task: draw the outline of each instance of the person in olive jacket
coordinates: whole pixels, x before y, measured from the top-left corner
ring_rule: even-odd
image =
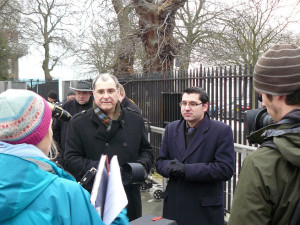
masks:
[[[94,101],[93,108],[78,114],[73,117],[69,122],[67,133],[64,163],[66,169],[79,181],[85,174],[85,173],[93,167],[97,168],[101,155],[104,154],[108,156],[110,161],[113,155],[117,155],[120,166],[126,163],[141,163],[145,170],[145,179],[152,166],[153,162],[153,153],[151,145],[148,141],[142,116],[136,112],[122,107],[118,100],[119,94],[119,84],[117,78],[113,75],[105,73],[97,76],[93,82],[93,89]],[[139,184],[129,184],[124,186],[128,199],[127,214],[130,221],[142,216],[140,188]],[[90,192],[92,188],[92,181],[85,188]]]
[[[70,89],[75,91],[75,99],[65,102],[62,106],[63,109],[69,112],[72,116],[87,109],[92,108],[93,102],[92,90],[92,86],[90,82],[74,80],[70,82]],[[56,142],[59,146],[60,152],[59,156],[55,159],[62,167],[63,165],[63,161],[65,149],[65,145],[66,135],[68,125],[68,121],[56,120],[55,120],[52,127],[53,131],[53,137]]]
[[[264,127],[252,133],[249,138],[252,143],[258,143],[262,145],[244,160],[237,186],[234,193],[232,208],[230,212],[229,225],[251,224],[268,225],[273,225],[300,224],[299,218],[300,210],[296,208],[300,198],[300,72],[300,47],[293,44],[280,44],[272,47],[260,57],[254,69],[254,87],[256,92],[261,95],[262,107],[266,108],[268,113],[273,119],[275,123]],[[294,220],[298,215],[298,221]]]

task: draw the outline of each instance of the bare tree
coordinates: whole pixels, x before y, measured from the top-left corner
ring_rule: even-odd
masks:
[[[16,0],[2,0],[0,3],[0,75],[1,79],[17,79],[18,73],[18,58],[27,53],[27,49],[19,43],[20,34],[18,30],[19,25],[20,17],[18,10],[19,5]]]
[[[282,40],[283,37],[287,37],[284,34],[288,25],[293,22],[291,19],[292,12],[287,15],[280,15],[280,11],[282,7],[283,1],[281,0],[249,0],[231,12],[227,12],[227,16],[224,20],[226,28],[217,35],[202,47],[208,49],[210,54],[207,54],[207,57],[218,64],[254,64],[257,62],[259,56],[272,45]]]
[[[70,29],[72,23],[68,22],[74,13],[72,2],[68,0],[27,0],[23,2],[23,6],[20,12],[24,15],[25,23],[23,31],[26,35],[28,41],[33,42],[44,48],[44,57],[42,67],[45,75],[45,79],[52,79],[51,72],[64,55],[65,56],[69,48],[72,30]]]
[[[112,0],[113,7],[117,16],[117,19],[119,27],[119,41],[117,44],[117,50],[116,61],[115,65],[114,72],[117,76],[124,75],[128,75],[133,74],[134,70],[133,68],[135,55],[135,51],[136,35],[134,31],[134,25],[130,15],[133,9],[129,1],[127,4],[121,0]]]
[[[173,38],[173,33],[175,25],[175,15],[178,9],[185,4],[186,0],[164,0],[155,3],[153,0],[133,0],[134,6],[137,13],[139,17],[139,35],[142,39],[147,57],[146,61],[144,65],[144,73],[171,71],[172,70],[174,57],[176,56],[178,48],[178,42]]]
[[[109,72],[113,73],[115,69],[117,50],[115,47],[115,45],[118,39],[118,32],[115,28],[115,24],[109,24],[105,25],[97,23],[93,23],[93,25],[90,29],[82,39],[82,44],[76,49],[76,53],[77,57],[76,64],[81,66],[80,73],[79,73],[81,77],[86,76],[84,77],[92,76],[99,73]]]
[[[9,72],[8,74],[9,66],[8,59],[11,53],[10,46],[9,48],[8,41],[5,34],[4,33],[0,31],[0,80],[8,80],[9,78]]]
[[[205,59],[201,57],[205,49],[201,49],[197,48],[198,45],[205,43],[210,39],[217,35],[219,31],[221,26],[220,19],[228,11],[228,7],[225,7],[220,1],[210,0],[189,0],[183,7],[179,9],[176,15],[176,19],[175,36],[178,40],[180,44],[180,50],[177,55],[176,60],[179,60],[180,67],[178,68],[181,70],[188,70],[190,62],[201,61],[201,62]]]

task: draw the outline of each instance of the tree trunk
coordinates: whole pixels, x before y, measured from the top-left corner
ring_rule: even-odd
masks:
[[[114,72],[116,76],[124,76],[133,74],[134,70],[133,69],[135,49],[135,44],[134,37],[131,33],[132,27],[131,23],[129,19],[129,15],[128,8],[123,7],[122,0],[112,0],[113,5],[118,18],[118,21],[120,29],[120,42],[117,49],[117,58],[116,63],[114,68]]]
[[[52,80],[52,78],[50,74],[49,64],[50,58],[50,54],[49,43],[45,43],[44,46],[44,50],[45,50],[44,54],[45,56],[43,62],[42,67],[44,71],[45,76],[45,80]]]
[[[178,44],[173,37],[173,32],[175,24],[175,14],[178,9],[183,6],[186,0],[166,0],[161,3],[157,4],[151,3],[151,1],[141,0],[133,0],[137,14],[139,15],[139,25],[141,38],[144,45],[147,56],[147,59],[144,65],[144,73],[167,72],[172,70],[174,57],[176,56]]]

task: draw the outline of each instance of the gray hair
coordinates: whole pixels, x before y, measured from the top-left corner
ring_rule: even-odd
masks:
[[[92,89],[95,90],[95,85],[98,79],[101,79],[102,81],[106,81],[110,78],[112,78],[114,81],[116,85],[116,88],[119,89],[119,83],[117,77],[111,74],[107,73],[102,73],[104,74],[100,74],[95,77],[92,84]]]

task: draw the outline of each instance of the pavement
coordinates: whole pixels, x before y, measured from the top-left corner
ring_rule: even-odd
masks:
[[[162,190],[162,186],[160,185],[162,182],[162,178],[159,174],[155,173],[153,175],[148,178],[148,182],[150,182],[152,178],[153,184],[153,188],[148,189],[144,190],[141,191],[142,205],[142,216],[150,214],[158,217],[163,215],[162,214],[163,204],[163,200],[161,199],[154,199],[154,197],[153,195],[156,190]]]
[[[158,201],[154,200],[151,196],[151,191],[147,190],[143,191],[141,191],[142,205],[142,216],[144,216],[150,214],[157,217],[162,216],[163,202],[162,200]]]
[[[155,173],[151,175],[153,176],[148,177],[148,182],[153,181],[153,188],[148,189],[144,190],[141,190],[142,208],[142,216],[144,216],[150,214],[157,217],[162,216],[163,204],[163,200],[161,199],[156,199],[153,195],[156,190],[162,190],[162,186],[163,178],[159,174]],[[229,213],[226,213],[224,219],[226,223],[225,223],[226,225],[229,219]]]

